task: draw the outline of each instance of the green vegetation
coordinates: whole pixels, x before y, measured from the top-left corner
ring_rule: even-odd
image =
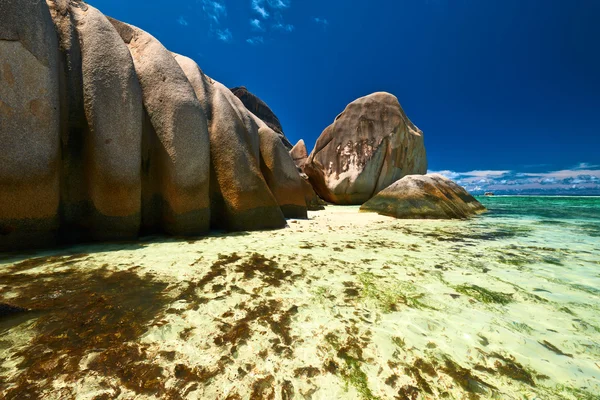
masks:
[[[75,258],[53,258],[54,263],[62,262],[60,271],[34,274],[20,272],[26,269],[35,268],[42,259],[29,260],[16,265],[0,276],[0,299],[11,292],[10,301],[16,306],[31,310],[25,317],[36,320],[33,326],[33,337],[26,346],[15,353],[15,359],[20,360],[18,364],[19,373],[10,380],[11,388],[3,393],[8,398],[47,398],[54,389],[54,380],[60,376],[73,380],[80,372],[80,363],[90,352],[100,352],[87,367],[104,378],[113,377],[119,380],[123,386],[139,394],[151,393],[164,398],[171,398],[172,392],[165,386],[162,377],[163,369],[148,356],[146,347],[135,343],[148,329],[153,321],[160,321],[167,304],[172,301],[166,293],[167,283],[155,281],[151,275],[138,276],[135,268],[119,271],[112,271],[105,267],[92,272],[88,272],[71,266]],[[63,392],[62,396],[71,397],[76,394]],[[16,324],[24,319],[15,319]]]
[[[537,386],[533,378],[533,374],[522,365],[515,360],[514,357],[506,357],[498,353],[492,353],[491,356],[498,359],[494,365],[498,373],[507,377],[511,379],[523,382],[533,387]]]
[[[340,343],[339,338],[333,333],[328,333],[325,337],[325,339],[337,353],[336,356],[344,361],[346,368],[341,370],[342,377],[347,385],[353,386],[364,400],[376,400],[380,398],[375,396],[369,387],[367,376],[361,367],[363,360],[363,355],[362,351],[364,344],[359,342],[355,337],[349,336],[344,343]]]
[[[526,323],[522,323],[514,321],[513,321],[510,327],[515,330],[522,333],[532,334],[533,332],[533,328],[532,328],[528,325]]]
[[[363,298],[373,300],[384,313],[398,311],[398,305],[402,304],[412,308],[423,309],[435,309],[419,300],[424,297],[424,294],[418,292],[416,286],[408,282],[400,281],[396,281],[392,284],[376,280],[376,277],[370,273],[364,273],[358,276],[359,281],[362,285],[361,294]]]
[[[549,342],[545,340],[542,341],[538,341],[538,343],[547,349],[558,355],[565,356],[571,358],[573,358],[573,356],[574,355],[565,353]]]
[[[484,288],[477,285],[471,285],[467,284],[465,285],[461,285],[453,288],[458,292],[463,294],[474,298],[481,302],[488,304],[498,304],[505,305],[510,303],[513,301],[512,294],[508,294],[499,292],[492,291]]]
[[[392,336],[392,341],[395,345],[404,350],[406,347],[406,343],[404,339],[400,337],[396,336]]]
[[[600,394],[595,393],[591,393],[582,389],[578,388],[574,388],[566,385],[560,385],[560,384],[550,391],[557,397],[566,394],[570,395],[573,398],[577,400],[600,400]]]
[[[475,225],[471,225],[467,227],[462,226],[454,229],[450,228],[436,228],[432,232],[422,233],[421,236],[433,238],[439,241],[456,242],[462,242],[471,240],[476,241],[491,241],[526,236],[533,231],[530,227],[505,224],[498,224],[493,226]],[[415,234],[415,232],[406,228],[405,233]]]
[[[495,387],[487,383],[477,376],[472,373],[472,371],[459,365],[447,356],[444,361],[445,365],[441,370],[455,381],[461,388],[470,393],[486,393],[490,390],[496,390]]]

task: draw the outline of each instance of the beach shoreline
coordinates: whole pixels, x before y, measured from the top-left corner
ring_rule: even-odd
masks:
[[[360,211],[354,206],[328,206],[324,211],[310,212],[308,220],[289,220],[287,229],[249,233],[217,234],[198,239],[148,238],[138,243],[78,245],[67,249],[41,252],[0,263],[0,299],[27,305],[33,288],[50,304],[61,295],[74,311],[100,318],[110,311],[81,299],[94,293],[124,314],[102,326],[90,321],[91,336],[79,336],[80,329],[65,322],[69,315],[51,308],[24,320],[1,320],[0,384],[7,393],[30,391],[55,396],[68,393],[82,399],[103,395],[113,398],[225,398],[304,398],[321,399],[454,398],[539,398],[592,399],[600,390],[600,346],[600,302],[598,266],[600,247],[588,227],[577,226],[577,221],[524,218],[488,213],[466,221],[400,220]],[[55,349],[52,357],[39,359],[50,379],[27,384],[40,372],[32,361],[44,345]],[[58,339],[53,322],[63,321],[76,341]],[[133,333],[122,329],[123,322],[136,328]],[[105,334],[124,341],[101,341]],[[127,304],[139,312],[129,317]],[[100,283],[92,288],[87,286],[90,279]],[[124,371],[121,364],[137,366]],[[69,347],[79,342],[81,351]],[[55,360],[71,360],[65,366]],[[116,296],[115,286],[125,294]],[[571,246],[563,240],[568,233]]]

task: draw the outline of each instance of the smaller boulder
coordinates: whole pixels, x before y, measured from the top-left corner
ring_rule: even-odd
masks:
[[[327,203],[318,196],[313,188],[308,176],[303,171],[304,166],[309,156],[306,147],[304,140],[300,139],[293,147],[290,151],[290,154],[303,180],[303,189],[308,210],[313,211],[323,210]]]
[[[293,147],[290,151],[291,156],[299,170],[302,171],[304,166],[309,156],[304,140],[300,139]]]
[[[463,219],[486,211],[485,207],[472,196],[463,188],[451,180],[439,174],[430,174],[428,175],[409,175],[397,181],[379,193],[361,206],[360,211],[368,211],[403,219]]]

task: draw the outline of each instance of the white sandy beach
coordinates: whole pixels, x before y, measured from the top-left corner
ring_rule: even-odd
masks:
[[[5,257],[0,265],[0,298],[18,302],[30,280],[24,279],[11,286],[6,282],[14,274],[51,281],[55,272],[88,273],[104,268],[104,274],[129,270],[143,280],[161,281],[161,306],[147,317],[139,334],[126,333],[126,345],[142,349],[141,356],[112,364],[96,362],[117,342],[95,348],[87,343],[83,353],[61,352],[60,339],[52,350],[54,358],[77,358],[78,373],[67,372],[38,382],[41,392],[53,398],[93,399],[97,398],[282,399],[491,399],[597,399],[600,389],[600,277],[598,273],[600,244],[572,227],[482,216],[469,221],[403,221],[359,211],[357,207],[327,207],[326,211],[310,212],[310,220],[291,220],[285,230],[212,236],[194,241],[156,238],[137,244],[88,245],[29,255],[46,258],[43,263],[22,264],[24,257]],[[19,324],[5,320],[0,327],[0,385],[4,382],[7,396],[34,375],[23,360],[33,353],[27,350],[40,334],[34,318]],[[144,364],[158,376],[149,388],[123,384],[129,367],[133,376],[151,379],[130,366]],[[47,370],[57,374],[63,367],[50,366]],[[566,236],[576,247],[565,245]]]

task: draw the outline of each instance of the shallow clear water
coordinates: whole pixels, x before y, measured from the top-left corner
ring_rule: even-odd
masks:
[[[600,387],[600,198],[481,197],[490,212],[468,221],[405,221],[357,211],[359,207],[329,207],[324,211],[311,213],[308,221],[291,221],[286,230],[211,236],[189,241],[150,237],[138,243],[90,245],[24,255],[3,255],[0,262],[0,302],[36,310],[28,313],[0,317],[0,398],[128,398],[426,399],[433,398],[464,399],[599,399]]]

